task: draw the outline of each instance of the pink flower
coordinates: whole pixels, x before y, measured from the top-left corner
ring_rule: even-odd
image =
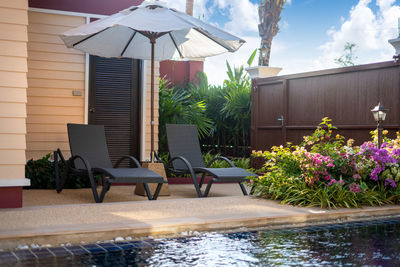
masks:
[[[331,178],[331,176],[329,175],[327,175],[323,178],[327,181],[329,181]]]
[[[355,179],[362,179],[362,177],[357,173],[358,174],[354,174],[353,177]]]
[[[332,179],[328,184],[328,186],[331,186],[332,184],[338,182],[334,179]]]
[[[338,180],[332,179],[328,184],[328,186],[331,186],[333,184],[344,184],[344,181],[342,180],[336,181]]]
[[[353,184],[350,184],[349,188],[351,192],[356,193],[360,193],[361,191],[361,189],[359,185],[355,183],[351,183]]]
[[[327,164],[327,167],[335,167],[333,163],[332,164],[331,162]]]

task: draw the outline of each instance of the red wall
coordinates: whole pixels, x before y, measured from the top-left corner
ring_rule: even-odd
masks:
[[[104,15],[110,15],[134,5],[142,4],[143,0],[29,0],[29,7],[49,9],[66,11],[88,13]]]
[[[170,81],[174,84],[179,85],[183,85],[189,82],[193,81],[198,71],[203,71],[203,61],[177,61],[168,60],[160,62],[160,76]]]
[[[22,194],[22,187],[1,187],[0,190],[0,208],[21,208],[22,206],[22,199],[23,201]]]

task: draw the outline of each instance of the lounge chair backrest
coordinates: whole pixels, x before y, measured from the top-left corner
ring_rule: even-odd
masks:
[[[203,167],[205,166],[203,158],[201,153],[199,140],[197,126],[193,125],[175,124],[166,124],[166,129],[168,146],[170,155],[171,158],[179,156],[183,156],[185,158],[191,163],[192,167]],[[177,160],[173,162],[173,167],[176,169],[187,169],[185,165],[181,161]]]
[[[103,125],[93,125],[71,124],[67,124],[69,141],[72,156],[78,155],[88,160],[92,168],[112,168],[112,163],[111,163],[107,146],[104,127]],[[75,160],[75,167],[79,169],[84,169],[84,166],[81,160]]]

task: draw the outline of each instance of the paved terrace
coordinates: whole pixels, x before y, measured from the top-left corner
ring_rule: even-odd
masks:
[[[132,195],[133,186],[113,186],[105,198],[105,203],[99,204],[94,204],[91,193],[88,189],[72,190],[64,190],[60,195],[53,190],[24,190],[24,209],[6,209],[0,210],[0,249],[14,248],[19,244],[49,244],[54,246],[67,243],[93,243],[99,240],[109,240],[119,236],[123,237],[144,238],[150,236],[159,236],[178,235],[184,232],[199,231],[242,230],[261,227],[278,228],[300,225],[362,220],[374,218],[400,215],[400,206],[389,206],[373,208],[355,209],[324,210],[317,208],[300,208],[282,205],[275,201],[260,199],[251,196],[243,197],[237,184],[214,184],[208,198],[200,199],[196,197],[193,185],[170,185],[172,196],[160,196],[158,201],[148,201],[146,197]]]

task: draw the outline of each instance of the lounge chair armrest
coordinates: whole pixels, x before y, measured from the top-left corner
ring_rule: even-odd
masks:
[[[235,167],[235,166],[228,158],[221,156],[217,156],[219,157],[216,157],[213,159],[208,163],[207,168],[208,168],[217,160],[223,160],[227,162],[231,167]]]
[[[114,166],[114,168],[118,168],[120,164],[121,164],[123,160],[128,159],[135,164],[137,168],[141,168],[141,166],[138,160],[134,158],[135,157],[128,155],[124,155],[126,156],[123,156],[118,160]]]
[[[85,167],[88,172],[91,171],[92,168],[90,164],[86,159],[81,156],[77,155],[73,156],[68,160],[68,168],[72,169],[72,170],[77,172],[81,171],[72,166],[75,160],[78,159],[82,161],[85,166]]]
[[[173,161],[178,160],[182,161],[186,166],[188,168],[189,172],[193,178],[194,176],[195,178],[195,173],[192,166],[191,165],[189,161],[185,158],[181,156],[177,156],[169,160],[166,166],[167,166],[167,168],[173,172],[175,172],[176,171],[172,168],[169,168],[169,166],[171,166]]]

